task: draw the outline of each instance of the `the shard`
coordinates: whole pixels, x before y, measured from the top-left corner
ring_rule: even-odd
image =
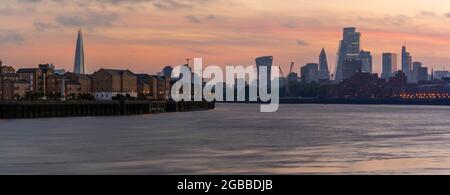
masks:
[[[74,70],[73,72],[77,74],[85,74],[85,69],[84,52],[84,48],[82,31],[80,30],[79,30],[76,44],[75,59],[74,66]]]

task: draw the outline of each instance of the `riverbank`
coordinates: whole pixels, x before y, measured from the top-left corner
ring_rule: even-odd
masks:
[[[61,117],[90,116],[107,116],[130,115],[135,115],[170,112],[180,112],[206,110],[215,108],[215,102],[176,102],[158,101],[136,100],[123,100],[121,101],[69,101],[65,102],[61,101],[31,101],[9,102],[0,102],[0,118],[10,119],[21,118],[38,118]]]

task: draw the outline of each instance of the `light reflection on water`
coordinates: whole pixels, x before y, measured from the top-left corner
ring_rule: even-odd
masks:
[[[94,117],[15,120],[0,120],[0,174],[450,174],[450,120],[447,116],[450,112],[450,107],[422,106],[374,106],[352,105],[282,105],[278,113],[259,113],[259,105],[231,104],[219,104],[216,110],[210,111],[122,117]]]

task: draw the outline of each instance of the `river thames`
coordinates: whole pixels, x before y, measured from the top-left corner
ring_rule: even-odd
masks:
[[[235,104],[218,104],[215,110],[207,111],[116,117],[90,117],[12,120],[0,120],[0,174],[450,174],[450,107],[428,106],[323,105],[282,105],[277,113],[259,113],[259,105]]]

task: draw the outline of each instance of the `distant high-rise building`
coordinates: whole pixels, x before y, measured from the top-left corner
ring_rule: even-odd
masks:
[[[74,73],[79,74],[85,74],[85,68],[84,53],[84,49],[83,38],[81,28],[78,32],[78,36],[77,38],[75,56],[74,69]]]
[[[268,84],[267,89],[270,89],[271,83],[271,74],[272,70],[273,58],[272,56],[264,56],[255,59],[257,68],[258,83],[258,87],[260,86],[259,83],[259,77],[260,79],[259,71],[261,67],[267,67],[267,86]]]
[[[173,69],[171,66],[167,66],[163,68],[162,71],[162,75],[165,76],[171,77],[171,76]]]
[[[301,80],[304,82],[309,83],[314,82],[318,82],[319,78],[319,64],[315,63],[309,63],[307,64],[301,68]]]
[[[432,72],[434,74],[434,78],[440,80],[444,78],[450,78],[450,72],[446,70],[441,70]]]
[[[413,67],[412,65],[413,69],[416,69],[422,67],[422,63],[420,62],[413,62]]]
[[[411,72],[412,64],[412,58],[411,54],[407,51],[406,46],[403,46],[402,49],[402,64],[401,69],[405,74],[408,78],[408,81],[412,82],[412,76]]]
[[[366,51],[362,50],[360,52],[360,59],[362,63],[362,72],[371,73],[372,73],[373,69],[372,68],[372,56],[370,51]]]
[[[320,54],[319,59],[319,79],[322,80],[330,80],[330,74],[328,64],[326,53],[324,48],[323,48]]]
[[[413,62],[412,65],[413,63],[412,67],[411,76],[412,77],[411,82],[415,83],[419,82],[419,69],[422,68],[422,63],[420,62]]]
[[[428,68],[426,67],[419,67],[417,70],[418,73],[416,74],[418,75],[417,78],[417,82],[429,81],[428,80]]]
[[[431,69],[431,74],[430,79],[431,81],[435,81],[435,77],[434,74],[435,70],[434,72],[434,68]]]
[[[356,32],[356,28],[352,27],[348,27],[350,28],[344,28],[343,33],[343,38],[340,42],[337,56],[337,60],[335,76],[335,80],[338,81],[342,81],[344,78],[344,61],[347,59],[354,59],[359,58],[360,48],[360,40],[361,34],[358,32]]]
[[[357,73],[362,71],[362,61],[359,59],[349,58],[345,60],[344,59],[343,68],[343,80],[348,79],[352,77]]]
[[[393,76],[394,72],[398,71],[397,70],[397,55],[393,53],[383,53],[382,58],[382,73],[381,78],[387,79]]]

